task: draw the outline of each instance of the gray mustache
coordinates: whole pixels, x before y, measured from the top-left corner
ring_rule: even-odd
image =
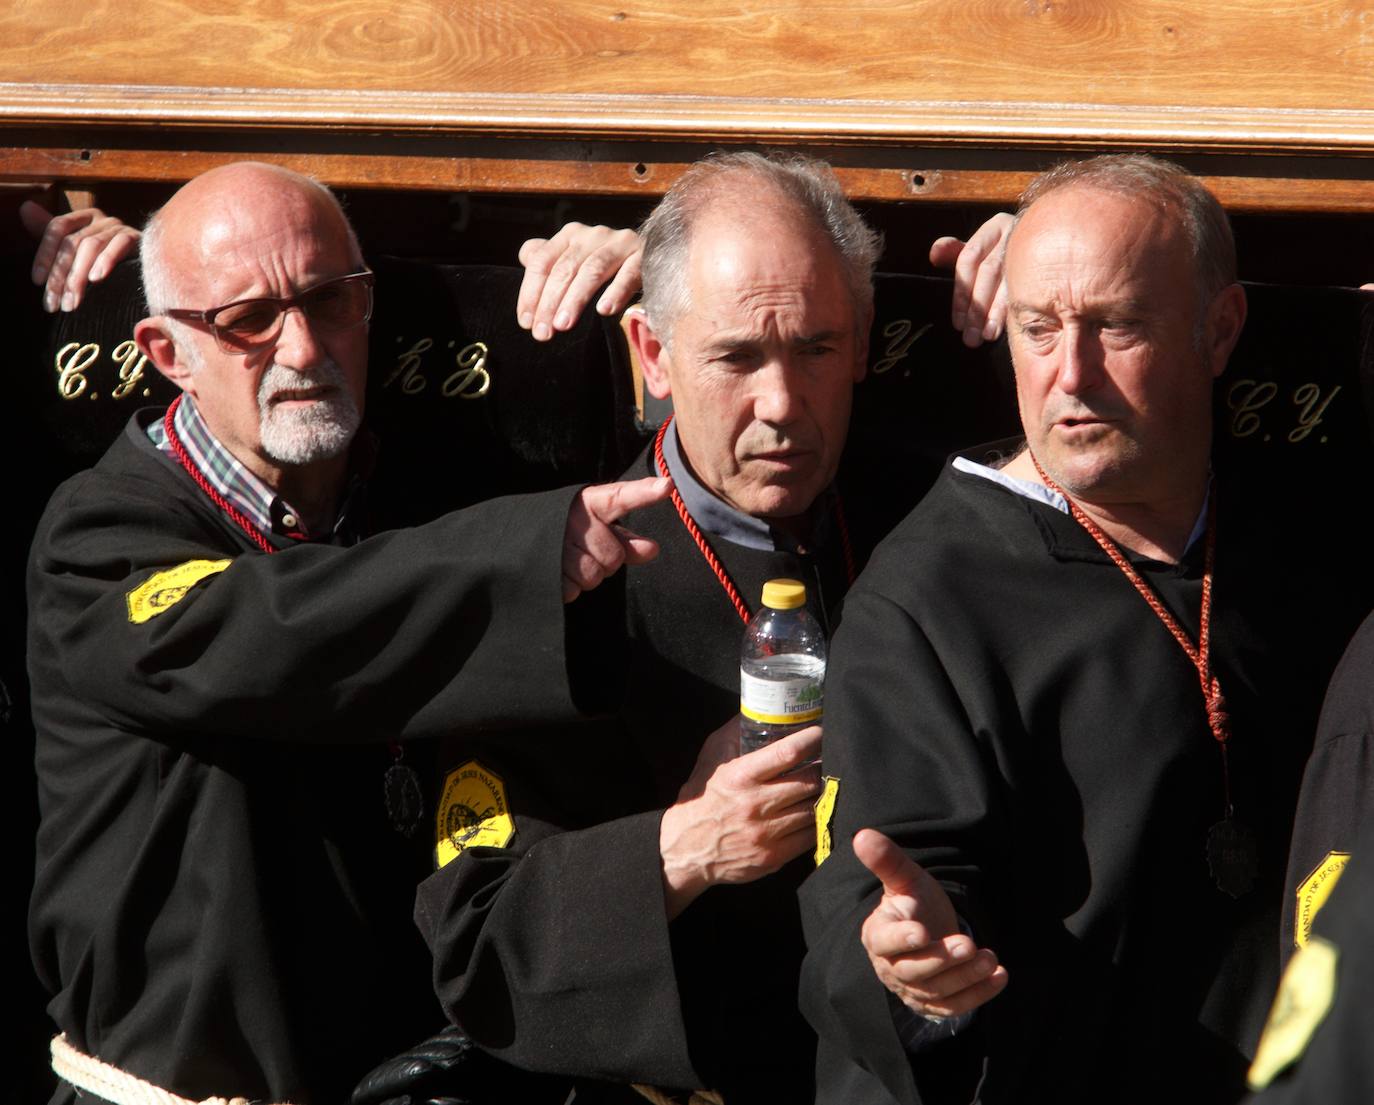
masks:
[[[260,404],[264,404],[276,393],[322,387],[343,388],[346,382],[343,371],[331,358],[323,361],[309,372],[301,372],[293,368],[273,363],[265,370],[259,384],[258,399]]]

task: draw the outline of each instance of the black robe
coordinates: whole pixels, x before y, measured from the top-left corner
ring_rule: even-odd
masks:
[[[499,742],[466,736],[445,748],[446,770],[474,759],[503,779],[516,833],[506,847],[470,847],[424,882],[417,898],[416,919],[433,952],[436,989],[449,1016],[487,1050],[520,1068],[618,1082],[719,1089],[731,1105],[784,1105],[812,1098],[814,1037],[796,1009],[796,978],[803,947],[795,891],[812,864],[808,855],[754,884],[711,887],[670,924],[665,917],[658,840],[660,818],[687,779],[706,736],[738,711],[741,619],[669,502],[631,514],[624,524],[661,544],[659,560],[626,573],[627,696],[618,716],[598,725],[530,730]],[[751,610],[769,578],[788,576],[806,581],[811,612],[828,625],[848,583],[834,518],[822,519],[815,555],[761,551],[713,538],[712,544]],[[647,451],[625,478],[652,474]],[[854,539],[862,556],[867,534],[860,522]]]
[[[1277,1024],[1271,1022],[1265,1031],[1293,1035],[1298,1026],[1311,1030],[1311,1036],[1283,1050],[1285,1056],[1295,1052],[1293,1066],[1280,1070],[1250,1105],[1354,1105],[1374,1100],[1374,946],[1374,831],[1362,831],[1349,865],[1313,923],[1311,933],[1335,950],[1334,974],[1305,970],[1284,975],[1284,992],[1276,1001]]]
[[[1305,769],[1289,859],[1288,893],[1283,912],[1283,942],[1285,957],[1303,941],[1334,882],[1340,878],[1363,826],[1374,825],[1374,615],[1361,625],[1336,670],[1325,699],[1311,756]]]
[[[426,862],[422,849],[393,832],[382,814],[388,738],[433,738],[459,727],[489,728],[575,715],[565,665],[560,556],[571,491],[501,500],[349,546],[302,543],[265,556],[145,434],[150,412],[140,412],[95,468],[66,482],[54,493],[34,541],[29,578],[29,655],[42,818],[30,926],[33,953],[57,1026],[81,1049],[190,1099],[222,1094],[309,1105],[343,1100],[362,1072],[421,1035],[437,1015],[407,905]],[[160,572],[195,561],[228,564],[200,577],[139,590]]]
[[[1068,515],[950,466],[926,499],[880,548],[848,600],[827,683],[826,770],[840,780],[832,828],[835,851],[801,891],[809,951],[802,975],[802,1007],[821,1035],[819,1102],[970,1101],[987,1057],[983,1102],[1234,1100],[1276,981],[1278,908],[1289,828],[1320,686],[1311,634],[1291,632],[1305,611],[1276,585],[1273,536],[1220,482],[1212,650],[1232,721],[1231,776],[1236,813],[1257,834],[1259,866],[1254,888],[1235,901],[1215,887],[1204,855],[1208,829],[1223,815],[1222,768],[1193,664],[1118,568]],[[849,841],[866,825],[883,830],[942,881],[979,942],[994,949],[1009,970],[1009,986],[959,1035],[909,1059],[892,1028],[894,1005],[860,947],[859,927],[878,899],[876,880],[856,861]],[[1178,567],[1138,559],[1137,565],[1190,635],[1197,632],[1204,542],[1198,541]]]

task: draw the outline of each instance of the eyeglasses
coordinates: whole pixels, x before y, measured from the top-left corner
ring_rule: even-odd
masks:
[[[182,321],[197,322],[211,329],[219,348],[230,355],[243,355],[271,344],[280,333],[286,311],[297,307],[313,327],[329,332],[345,330],[366,323],[372,314],[374,273],[361,271],[321,282],[290,297],[267,297],[241,300],[207,310],[170,309],[163,312],[165,316]]]

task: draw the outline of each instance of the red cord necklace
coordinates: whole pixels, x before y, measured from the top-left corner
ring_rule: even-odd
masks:
[[[241,512],[210,484],[208,480],[191,459],[174,426],[174,416],[184,397],[179,394],[166,410],[163,423],[169,446],[174,457],[192,479],[220,510],[236,523],[263,552],[271,554],[278,551],[260,530]]]
[[[1148,583],[1131,564],[1119,547],[1045,471],[1032,453],[1031,460],[1044,485],[1064,498],[1072,516],[1130,581],[1195,666],[1202,691],[1209,727],[1221,753],[1224,808],[1223,818],[1208,833],[1208,859],[1219,888],[1237,898],[1253,884],[1256,863],[1254,841],[1246,829],[1235,820],[1229,772],[1229,720],[1219,679],[1210,667],[1210,637],[1215,554],[1216,490],[1209,495],[1198,641],[1194,642]]]
[[[671,500],[683,524],[745,624],[750,620],[751,612],[725,567],[692,516],[675,485],[670,492]],[[857,573],[847,523],[839,493],[835,491],[833,498],[835,520],[839,531],[849,586],[853,585]],[[663,443],[674,416],[670,415],[658,430],[654,445],[654,455],[657,471],[662,476],[668,476],[669,472],[664,453]]]

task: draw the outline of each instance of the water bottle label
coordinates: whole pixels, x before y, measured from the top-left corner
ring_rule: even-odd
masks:
[[[784,725],[808,723],[822,719],[824,699],[823,664],[820,668],[821,678],[809,677],[785,679],[764,679],[741,670],[741,697],[740,712],[745,717],[764,725]]]

